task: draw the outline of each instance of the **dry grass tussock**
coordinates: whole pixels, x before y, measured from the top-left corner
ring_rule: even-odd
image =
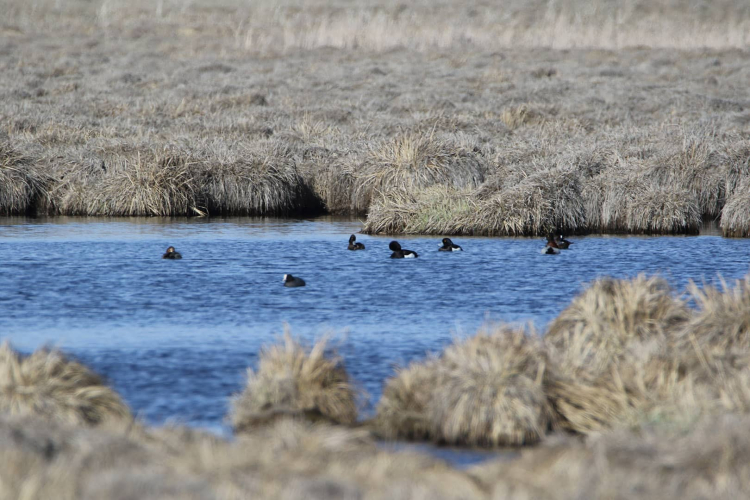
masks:
[[[747,284],[743,280],[733,290],[726,287],[721,291],[709,286],[700,292],[694,285],[691,290],[700,309],[693,311],[681,300],[676,298],[663,279],[640,276],[632,280],[599,280],[577,298],[550,326],[545,341],[550,353],[550,366],[546,392],[561,419],[561,426],[585,434],[622,425],[639,426],[646,422],[688,422],[704,414],[732,412],[743,413],[750,411],[750,352],[745,337],[747,326]]]
[[[562,427],[586,433],[640,418],[651,398],[648,391],[663,385],[659,370],[667,367],[668,363],[663,363],[666,348],[675,331],[684,325],[689,317],[689,310],[682,301],[674,297],[672,290],[663,278],[639,276],[631,280],[599,279],[581,294],[551,323],[545,336],[545,343],[550,350],[552,366],[546,393],[561,418]]]
[[[735,191],[728,199],[722,210],[720,224],[724,236],[731,237],[750,237],[750,175],[740,183]]]
[[[288,214],[302,207],[314,212],[315,202],[307,192],[297,168],[296,160],[289,146],[276,142],[264,143],[250,151],[213,151],[211,155],[178,148],[165,148],[127,154],[113,154],[98,164],[76,161],[58,167],[59,183],[51,190],[48,211],[61,214],[88,215],[149,215],[154,216],[228,214],[256,215],[261,214]]]
[[[699,309],[679,333],[677,342],[681,349],[688,350],[697,344],[703,350],[710,354],[722,355],[727,353],[738,354],[750,354],[750,274],[742,280],[737,280],[732,288],[724,281],[721,289],[708,284],[699,287],[692,282],[688,289]]]
[[[475,234],[475,230],[468,222],[475,220],[478,207],[471,190],[459,190],[441,185],[413,191],[392,191],[380,196],[372,203],[362,232],[370,234],[452,234]]]
[[[491,498],[495,500],[514,499],[535,499],[580,500],[606,498],[623,500],[632,498],[663,499],[746,498],[750,493],[750,469],[747,463],[750,446],[746,429],[749,422],[747,416],[724,416],[700,421],[687,431],[683,429],[646,428],[636,432],[622,430],[588,438],[584,440],[564,439],[524,451],[520,459],[510,463],[506,461],[477,467],[472,472],[492,488]]]
[[[570,169],[556,168],[548,170],[539,170],[515,183],[508,182],[508,186],[486,198],[482,196],[483,190],[461,190],[440,186],[408,192],[388,192],[376,200],[371,206],[363,232],[372,234],[381,233],[486,235],[544,235],[552,231],[577,232],[586,227],[585,212],[578,173]]]
[[[40,165],[22,154],[6,142],[0,142],[0,215],[9,215],[29,213],[34,211],[39,200],[46,195],[46,187],[49,180],[46,170]]]
[[[387,196],[392,191],[410,191],[439,184],[458,189],[477,186],[483,182],[487,165],[487,161],[478,146],[468,143],[443,140],[433,135],[411,133],[398,136],[372,149],[358,173],[354,188],[358,208],[369,207],[372,197],[379,194]]]
[[[560,350],[566,356],[563,365],[572,373],[584,371],[597,375],[604,371],[634,343],[663,343],[689,319],[689,311],[685,303],[676,297],[666,280],[656,276],[648,277],[641,274],[630,280],[602,278],[595,281],[585,290],[549,325],[545,338],[546,344]]]
[[[248,369],[246,389],[234,399],[231,420],[235,431],[243,432],[277,417],[287,415],[321,419],[343,424],[354,424],[357,414],[355,391],[339,358],[327,356],[326,350],[327,344],[326,339],[319,340],[309,351],[286,331],[282,343],[264,348],[261,353],[257,370]]]
[[[603,172],[588,182],[583,193],[587,209],[586,220],[590,227],[606,232],[661,234],[686,234],[697,233],[701,222],[702,215],[715,214],[715,207],[707,203],[706,211],[701,211],[700,199],[685,184],[693,181],[680,182],[661,179],[657,176],[649,177],[645,166],[624,164],[620,169],[613,168]],[[723,189],[719,186],[708,192],[706,196],[719,196]],[[672,173],[672,165],[666,168]]]
[[[68,359],[57,350],[40,349],[28,356],[20,355],[6,342],[0,346],[0,410],[12,415],[39,416],[49,419],[83,425],[90,425],[127,423],[132,420],[129,409],[115,392],[104,384],[100,377],[79,363]]]
[[[0,473],[0,499],[112,500],[126,498],[152,499],[237,500],[248,498],[288,499],[293,498],[392,499],[485,499],[485,494],[469,476],[427,456],[410,453],[390,453],[379,449],[366,432],[319,424],[315,425],[286,419],[252,431],[230,443],[201,431],[182,429],[143,429],[136,432],[116,433],[51,424],[34,418],[21,419],[0,414],[0,457],[4,465]]]
[[[552,424],[552,414],[543,390],[546,368],[546,359],[541,344],[523,330],[506,327],[499,327],[491,331],[481,332],[473,338],[449,346],[440,357],[413,364],[388,381],[377,409],[376,427],[381,434],[389,438],[428,439],[444,443],[481,446],[513,446],[537,443]]]

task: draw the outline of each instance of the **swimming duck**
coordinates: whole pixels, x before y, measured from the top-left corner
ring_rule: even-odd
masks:
[[[560,236],[556,238],[556,242],[559,248],[562,249],[568,249],[571,244],[573,244],[573,242],[571,242],[565,239],[563,235],[560,235]]]
[[[177,252],[173,246],[169,246],[166,252],[162,257],[164,259],[182,259],[182,258],[181,254]]]
[[[547,242],[544,248],[542,249],[541,253],[550,255],[555,254],[559,254],[560,250],[554,235],[550,233],[547,238]]]
[[[302,287],[306,285],[305,281],[301,278],[295,277],[290,274],[285,274],[283,278],[284,286],[287,287]]]
[[[443,246],[439,247],[439,251],[447,251],[451,252],[456,251],[463,251],[462,247],[453,243],[450,238],[443,238],[442,240]]]
[[[356,235],[351,235],[349,239],[348,250],[363,250],[365,249],[365,245],[361,243],[357,242],[355,243],[356,239]]]
[[[400,245],[397,241],[393,241],[389,243],[389,248],[393,252],[390,258],[396,259],[405,258],[417,258],[418,254],[415,252],[410,250],[402,249]]]

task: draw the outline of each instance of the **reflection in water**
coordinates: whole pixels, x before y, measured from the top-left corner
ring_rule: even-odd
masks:
[[[107,376],[136,412],[153,424],[171,420],[220,429],[230,395],[241,390],[246,367],[254,365],[260,346],[272,342],[288,322],[293,333],[309,340],[331,333],[351,375],[375,402],[393,367],[440,349],[454,337],[472,334],[486,319],[501,321],[533,321],[539,329],[564,308],[585,283],[601,275],[624,277],[660,271],[679,289],[690,279],[715,281],[718,272],[728,279],[743,277],[748,271],[747,241],[707,237],[574,237],[573,249],[555,257],[540,254],[544,238],[454,238],[464,252],[438,252],[440,237],[399,238],[420,254],[420,259],[390,260],[389,237],[357,236],[368,250],[347,252],[348,237],[362,226],[355,220],[330,218],[303,220],[264,218],[192,219],[93,219],[71,218],[40,219],[0,218],[0,332],[22,350],[30,351],[45,343],[56,344]],[[287,273],[304,277],[306,288],[284,288],[281,277]],[[163,260],[160,255],[172,244],[184,255],[181,261]]]

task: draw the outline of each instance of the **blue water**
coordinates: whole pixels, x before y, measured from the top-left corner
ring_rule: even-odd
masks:
[[[222,430],[230,396],[242,389],[246,368],[255,365],[260,346],[274,342],[287,323],[293,334],[310,342],[328,333],[354,379],[376,404],[384,380],[393,373],[393,368],[441,349],[454,338],[470,335],[485,321],[533,322],[540,330],[571,301],[583,284],[604,274],[624,278],[642,272],[661,273],[680,290],[690,280],[715,282],[719,273],[729,280],[744,276],[749,271],[750,251],[747,241],[708,236],[688,237],[615,237],[597,236],[573,238],[573,248],[557,256],[541,255],[542,238],[453,238],[465,252],[437,252],[440,237],[398,238],[404,247],[419,252],[420,259],[390,260],[389,237],[358,236],[368,249],[354,253],[346,250],[348,236],[361,228],[359,221],[343,219],[290,220],[253,218],[213,219],[48,219],[0,218],[0,334],[26,353],[48,343],[61,347],[105,376],[136,413],[149,423],[176,422]],[[305,288],[284,288],[281,279],[286,272],[306,279]],[[181,261],[161,260],[161,254],[171,244],[185,256]]]

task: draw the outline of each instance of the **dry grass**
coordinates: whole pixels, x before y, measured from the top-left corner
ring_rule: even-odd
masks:
[[[247,498],[287,499],[291,498],[424,499],[478,499],[487,497],[474,480],[464,473],[426,456],[413,453],[393,453],[380,450],[365,431],[295,421],[287,419],[253,430],[230,442],[199,431],[183,429],[140,429],[126,433],[70,427],[33,418],[22,419],[0,414],[0,455],[3,465],[0,475],[0,500],[54,499],[59,500],[137,498],[141,499],[236,500]]]
[[[428,412],[441,441],[454,444],[489,446],[526,445],[538,442],[546,433],[551,424],[551,412],[543,388],[546,369],[546,359],[542,345],[523,330],[506,327],[481,333],[465,342],[449,346],[444,352],[438,365],[438,383],[428,406]]]
[[[487,168],[484,156],[479,148],[471,143],[440,139],[433,134],[401,134],[371,150],[363,165],[358,173],[354,188],[358,208],[367,208],[374,195],[388,196],[393,191],[404,191],[409,192],[438,184],[459,189],[479,186],[484,179],[484,174]]]
[[[471,191],[463,191],[440,185],[412,191],[391,191],[386,195],[380,196],[371,206],[362,232],[368,234],[452,234],[477,234],[468,221],[475,219],[478,208]]]
[[[620,280],[605,278],[595,281],[583,292],[549,325],[544,343],[564,352],[564,367],[572,373],[586,371],[596,375],[604,371],[633,344],[654,342],[663,345],[689,318],[689,312],[684,302],[674,296],[674,292],[666,281],[659,277],[649,277],[641,274],[630,280]]]
[[[111,0],[101,3],[0,0],[3,13],[0,86],[0,141],[11,144],[14,152],[0,163],[0,212],[94,215],[331,214],[368,215],[368,232],[543,235],[552,225],[569,232],[695,233],[702,218],[719,216],[726,235],[748,235],[743,179],[750,175],[750,125],[747,51],[750,11],[738,0],[669,2],[558,1],[483,3],[478,0],[396,3],[373,0],[350,2],[242,2]],[[6,167],[23,157],[22,167]]]
[[[481,332],[474,338],[449,346],[439,358],[413,364],[388,381],[377,409],[376,426],[380,433],[390,438],[425,439],[452,444],[482,446],[514,446],[534,443],[540,440],[551,424],[551,411],[542,387],[546,368],[545,354],[540,344],[521,329],[499,327],[490,332]]]
[[[580,181],[578,173],[568,168],[538,169],[516,184],[508,186],[481,205],[472,222],[477,228],[474,233],[490,235],[544,235],[556,230],[571,234],[579,231],[586,227],[583,200],[580,195]]]
[[[748,417],[727,416],[716,419],[705,419],[687,432],[682,429],[667,431],[662,428],[642,430],[636,433],[624,430],[590,438],[584,442],[566,439],[532,450],[524,450],[522,458],[512,463],[501,462],[481,466],[472,472],[493,488],[491,496],[493,500],[512,499],[631,499],[635,494],[638,498],[656,499],[744,498],[750,493],[750,472],[746,460],[750,447],[745,429],[748,423]]]
[[[132,420],[129,410],[116,393],[104,384],[100,377],[78,362],[68,360],[60,351],[41,349],[27,356],[20,355],[6,342],[0,348],[0,410],[13,415],[32,415],[82,425],[96,425],[108,423],[126,423]]]
[[[693,285],[691,291],[699,307],[698,311],[688,310],[682,301],[675,298],[663,279],[639,277],[631,281],[599,280],[580,296],[551,324],[545,340],[550,352],[550,374],[545,388],[548,396],[561,418],[563,427],[586,434],[621,425],[639,426],[646,422],[688,422],[701,415],[731,412],[745,413],[750,411],[750,371],[748,367],[749,346],[745,337],[749,322],[747,315],[747,284],[743,280],[733,289],[718,290],[710,285],[701,291]]]
[[[262,349],[257,371],[248,368],[248,380],[245,390],[233,401],[232,424],[236,432],[243,432],[277,417],[290,415],[311,418],[319,418],[342,424],[354,424],[357,416],[355,392],[338,357],[326,357],[326,339],[319,340],[309,351],[286,331],[282,344]]]
[[[33,213],[40,198],[46,196],[46,187],[48,180],[48,176],[43,167],[22,154],[7,143],[0,142],[0,215],[8,215]]]
[[[432,392],[430,388],[434,387],[437,377],[437,360],[432,359],[425,361],[411,363],[407,368],[396,369],[396,375],[386,381],[381,398],[377,406],[376,427],[379,433],[389,439],[428,440],[433,435],[432,424],[428,411],[428,406],[432,397]]]
[[[550,348],[553,365],[546,390],[549,398],[562,419],[562,426],[578,432],[588,433],[618,423],[622,424],[638,419],[652,401],[651,391],[662,388],[673,366],[668,360],[667,344],[690,317],[685,303],[675,297],[667,282],[662,278],[640,275],[632,280],[601,279],[596,281],[580,295],[551,323],[545,336],[545,344]]]
[[[723,282],[722,289],[706,284],[700,288],[692,282],[688,290],[699,308],[685,327],[680,333],[677,342],[682,350],[689,350],[696,344],[703,350],[711,354],[742,353],[750,353],[750,275],[741,280],[736,281],[733,288]]]
[[[721,212],[720,224],[724,236],[731,237],[750,237],[750,176],[740,182],[733,194],[729,197]]]

